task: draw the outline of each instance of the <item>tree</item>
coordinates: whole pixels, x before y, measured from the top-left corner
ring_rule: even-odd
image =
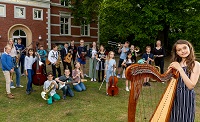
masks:
[[[137,45],[143,47],[147,45],[154,44],[155,40],[160,39],[166,48],[170,49],[173,43],[178,39],[186,39],[192,42],[196,48],[200,46],[200,41],[196,41],[200,39],[200,10],[199,12],[200,4],[199,0],[163,0],[153,0],[149,1],[145,0],[87,0],[75,0],[75,1],[72,7],[73,15],[80,23],[82,19],[87,19],[88,23],[98,20],[96,16],[100,17],[100,42],[106,42],[110,40],[114,40],[118,42],[122,42],[128,40]]]

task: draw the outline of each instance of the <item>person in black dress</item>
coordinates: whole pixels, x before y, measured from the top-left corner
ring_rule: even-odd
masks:
[[[163,47],[161,46],[161,42],[162,41],[158,40],[157,39],[156,46],[153,51],[154,56],[155,58],[154,57],[155,65],[160,67],[161,74],[165,73],[164,72],[164,61],[165,51]]]

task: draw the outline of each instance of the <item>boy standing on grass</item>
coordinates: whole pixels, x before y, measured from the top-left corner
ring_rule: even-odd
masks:
[[[11,77],[10,73],[14,73],[14,67],[12,57],[9,55],[11,51],[11,47],[7,45],[5,48],[5,53],[3,53],[1,58],[2,66],[3,73],[6,81],[6,87],[7,97],[11,99],[15,98],[13,97],[15,96],[11,93],[10,88],[10,80],[11,82],[10,75]]]
[[[151,50],[151,47],[150,46],[146,46],[146,54],[145,52],[142,56],[142,59],[145,59],[145,63],[150,64],[151,64],[152,61],[154,61],[153,58],[154,56],[151,52],[150,54]],[[149,77],[145,78],[144,77],[144,81],[143,86],[151,86],[149,82]]]
[[[53,81],[53,75],[50,71],[48,74],[48,78],[47,76],[48,80],[44,82],[44,86],[43,87],[44,91],[46,91],[47,92],[50,88],[49,89],[50,85],[54,85],[54,88],[50,91],[49,96],[49,100],[48,98],[47,102],[49,105],[53,103],[53,99],[56,100],[60,100],[60,96],[56,93],[56,89],[58,88],[58,85],[54,79]]]
[[[73,79],[70,77],[70,70],[69,69],[65,69],[64,75],[60,77],[55,79],[56,81],[65,86],[61,88],[63,92],[63,99],[65,100],[66,99],[66,95],[69,95],[71,97],[75,96],[74,95],[73,91],[71,89],[69,84],[66,83],[71,82],[72,82]]]

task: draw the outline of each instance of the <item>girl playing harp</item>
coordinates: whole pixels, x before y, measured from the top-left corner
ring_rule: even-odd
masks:
[[[132,80],[129,101],[128,118],[129,122],[135,122],[135,117],[137,101],[141,90],[142,82],[139,80],[145,77],[150,77],[160,82],[167,81],[170,79],[170,81],[155,111],[150,120],[152,122],[156,122],[154,121],[161,122],[194,122],[195,112],[195,93],[193,89],[197,83],[200,73],[200,67],[199,62],[195,61],[194,51],[192,45],[188,41],[184,40],[179,40],[174,44],[172,52],[173,58],[168,70],[164,74],[160,74],[153,66],[145,64],[136,64],[131,66],[126,69],[126,77],[128,80]]]
[[[169,67],[170,68],[172,68],[178,70],[179,74],[180,74],[177,87],[174,101],[172,111],[171,110],[170,122],[194,122],[195,112],[195,93],[193,88],[194,88],[198,80],[200,73],[200,66],[198,62],[196,61],[195,60],[194,50],[190,42],[189,42],[185,40],[178,40],[174,45],[172,49],[172,62]]]

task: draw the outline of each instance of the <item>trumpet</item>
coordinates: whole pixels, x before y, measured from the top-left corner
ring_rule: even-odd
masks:
[[[140,48],[136,46],[134,51],[137,52],[141,51],[140,50]]]

